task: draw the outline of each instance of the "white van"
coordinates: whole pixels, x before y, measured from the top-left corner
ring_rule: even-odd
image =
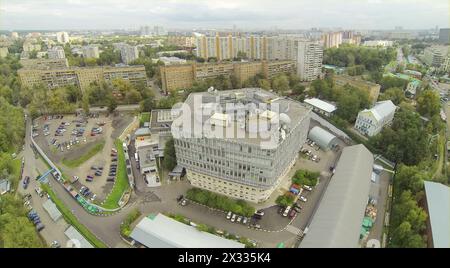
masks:
[[[285,211],[283,213],[283,217],[287,217],[289,212],[291,208],[291,206],[287,206],[289,207],[286,207]]]

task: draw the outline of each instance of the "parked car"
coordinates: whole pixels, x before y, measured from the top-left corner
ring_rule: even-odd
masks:
[[[311,187],[307,185],[303,185],[303,189],[307,190],[308,191],[312,191],[312,187]]]
[[[237,215],[235,214],[233,214],[231,218],[231,222],[235,222]]]
[[[115,177],[111,176],[110,175],[107,179],[107,182],[114,182],[115,181]]]
[[[41,223],[40,222],[37,226],[36,224],[36,230],[39,232],[45,228],[45,225]]]
[[[307,202],[307,198],[303,196],[300,196],[299,199],[304,202]]]
[[[242,216],[238,216],[236,222],[239,223],[242,221]]]
[[[247,224],[248,220],[247,216],[246,218],[245,216],[242,221],[243,224]]]
[[[179,195],[176,200],[178,201],[176,202],[180,202],[184,197],[183,195]]]
[[[232,213],[230,210],[227,214],[226,219],[229,219],[227,220],[231,219]]]
[[[289,207],[286,207],[283,213],[283,217],[287,217],[290,210],[291,210],[291,206],[287,206]]]
[[[181,203],[182,206],[186,206],[187,204],[187,200],[185,199],[183,199]]]
[[[27,189],[28,185],[29,185],[30,177],[28,176],[26,176],[23,181],[23,188],[26,189]]]
[[[56,240],[51,243],[51,248],[60,248],[61,247],[58,241],[57,242]]]
[[[295,217],[297,214],[297,213],[294,209],[290,209],[292,210],[289,212],[289,218],[291,218],[291,219]]]

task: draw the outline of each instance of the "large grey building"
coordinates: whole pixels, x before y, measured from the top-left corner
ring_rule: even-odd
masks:
[[[446,44],[450,43],[450,28],[442,28],[441,30],[440,28],[439,35],[439,41],[440,43],[444,43]]]
[[[272,193],[286,175],[292,165],[295,161],[302,146],[306,140],[310,121],[311,109],[298,102],[271,93],[257,88],[246,88],[237,90],[221,91],[213,91],[190,94],[181,109],[182,115],[173,122],[172,127],[178,164],[186,169],[188,179],[192,185],[235,198],[255,202],[262,202],[268,199]]]
[[[336,168],[336,170],[317,209],[309,226],[306,234],[299,247],[304,248],[352,248],[359,247],[359,241],[361,228],[370,191],[370,185],[374,161],[372,154],[364,145],[360,144],[344,148]]]

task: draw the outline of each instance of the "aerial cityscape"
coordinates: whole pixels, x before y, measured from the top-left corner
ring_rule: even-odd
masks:
[[[0,2],[0,248],[217,248],[221,249],[318,248],[450,248],[450,5],[448,0],[355,0],[341,1],[197,0],[150,1],[86,0],[5,0]],[[188,256],[187,252],[177,262],[214,263],[212,256]],[[270,262],[270,255],[265,255],[246,262]]]

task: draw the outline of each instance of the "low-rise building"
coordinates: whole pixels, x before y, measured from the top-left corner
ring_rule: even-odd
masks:
[[[362,134],[370,137],[376,135],[381,131],[384,126],[388,125],[392,122],[396,110],[396,106],[389,100],[377,102],[373,108],[364,110],[359,112],[355,124],[355,129]]]
[[[308,134],[308,138],[317,144],[322,150],[326,151],[331,149],[337,145],[338,145],[338,138],[334,135],[323,129],[321,127],[315,126],[310,130]]]
[[[243,248],[246,246],[241,243],[198,230],[194,227],[177,221],[162,214],[155,215],[150,215],[142,219],[133,230],[130,236],[133,240],[148,248]]]
[[[181,59],[176,57],[159,57],[159,59],[157,59],[165,64],[163,65],[168,65],[181,64],[185,64],[187,61],[185,59]]]
[[[7,47],[0,47],[0,58],[5,58],[7,56],[9,52]]]
[[[430,181],[424,181],[425,193],[425,199],[424,206],[428,216],[427,219],[427,229],[428,247],[433,248],[450,248],[450,188],[443,184]]]
[[[420,80],[414,80],[410,82],[409,82],[405,91],[405,95],[410,98],[414,98],[417,94],[417,92],[420,88],[422,83],[421,82]]]
[[[381,85],[368,81],[362,79],[361,77],[344,75],[334,75],[333,78],[336,85],[339,86],[343,87],[347,84],[354,87],[359,88],[366,90],[369,94],[370,102],[374,103],[377,101],[381,87]]]
[[[366,205],[368,204],[374,159],[372,154],[363,144],[345,147],[336,166],[335,171],[315,213],[302,241],[299,246],[301,248],[355,248],[360,247],[360,237],[361,227],[365,214]]]
[[[296,61],[257,61],[255,62],[242,62],[220,63],[193,63],[181,65],[177,65],[161,66],[160,69],[162,85],[162,89],[167,92],[190,88],[195,81],[210,78],[214,78],[222,75],[226,77],[234,75],[241,84],[258,74],[263,74],[265,77],[272,78],[278,74],[283,73],[294,73],[296,69]]]
[[[310,99],[306,99],[305,98],[304,103],[312,108],[314,112],[321,114],[325,116],[330,117],[337,109],[335,105],[329,103],[316,98],[312,98]]]
[[[18,71],[19,78],[23,86],[31,88],[36,85],[43,84],[49,88],[54,88],[69,85],[73,85],[78,87],[84,91],[91,83],[96,82],[100,83],[105,81],[109,83],[116,79],[123,79],[135,85],[148,83],[147,82],[145,67],[140,65],[132,66],[110,67],[112,66],[92,67],[85,67],[53,68],[44,69],[46,64],[42,64],[42,68],[23,68]]]

